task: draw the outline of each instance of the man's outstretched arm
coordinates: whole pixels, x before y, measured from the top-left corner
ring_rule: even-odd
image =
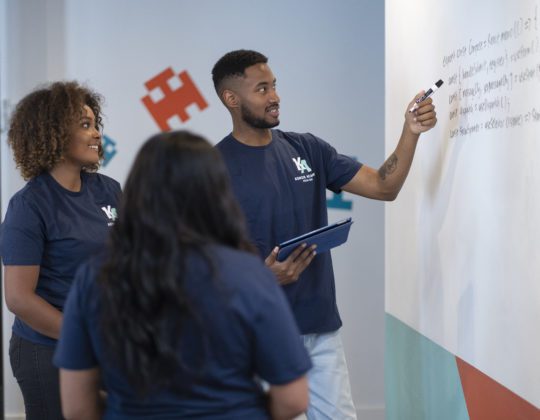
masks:
[[[378,170],[364,165],[349,182],[342,187],[344,191],[370,198],[387,201],[391,201],[396,198],[404,183],[410,169],[420,134],[433,128],[437,121],[435,108],[430,97],[419,104],[415,112],[408,112],[418,98],[424,93],[420,92],[407,107],[405,114],[405,120],[402,133],[397,146],[395,150]]]

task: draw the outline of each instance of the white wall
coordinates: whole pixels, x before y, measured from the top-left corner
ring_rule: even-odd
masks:
[[[140,100],[147,93],[142,83],[171,65],[176,72],[187,70],[209,104],[208,109],[201,113],[195,106],[189,109],[192,117],[186,124],[176,122],[173,128],[186,127],[200,132],[215,142],[231,131],[229,115],[216,98],[210,79],[210,68],[222,54],[235,48],[254,48],[269,56],[271,66],[278,79],[278,88],[282,101],[282,129],[314,133],[328,140],[341,151],[375,167],[383,162],[384,20],[384,2],[308,0],[295,1],[277,0],[270,4],[248,0],[154,1],[98,0],[91,2],[52,0],[5,0],[9,25],[3,27],[9,59],[5,64],[4,95],[13,104],[38,83],[53,79],[73,78],[86,82],[106,97],[105,133],[115,141],[118,153],[102,171],[123,182],[132,158],[145,138],[159,130]],[[384,348],[384,329],[383,204],[345,195],[344,200],[352,200],[352,210],[330,210],[330,220],[352,215],[355,221],[348,244],[334,252],[339,307],[344,321],[344,340],[350,368],[353,396],[361,418],[376,420],[384,418],[383,360]],[[3,141],[2,180],[3,215],[10,196],[22,185]],[[9,364],[5,362],[6,414],[22,412],[17,386],[12,379]],[[11,317],[4,308],[4,356],[6,360]]]
[[[394,0],[388,1],[386,58],[387,72],[386,116],[395,115],[416,91],[442,78],[446,83],[434,95],[439,121],[436,128],[422,137],[411,173],[399,200],[387,209],[386,227],[387,311],[453,354],[458,356],[535,406],[540,407],[540,336],[537,329],[540,316],[539,250],[540,246],[540,176],[538,170],[540,115],[540,29],[538,0],[498,1],[493,0],[438,2],[423,0],[411,4]],[[391,119],[386,118],[387,132],[399,129]],[[394,148],[393,140],[387,139],[387,150]],[[502,122],[502,126],[494,129],[493,121]],[[423,22],[419,25],[410,25],[410,21]]]

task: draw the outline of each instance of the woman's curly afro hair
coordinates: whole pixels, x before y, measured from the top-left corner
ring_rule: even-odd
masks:
[[[86,105],[91,108],[95,116],[96,128],[101,131],[102,127],[102,117],[101,110],[102,96],[74,81],[68,82],[57,82],[38,88],[23,98],[17,105],[12,115],[8,136],[8,142],[13,152],[15,161],[24,179],[28,180],[35,177],[45,171],[49,171],[62,160],[72,137],[74,128],[81,118],[82,108]],[[87,171],[94,171],[98,169],[98,165],[93,165],[83,169]],[[103,151],[100,145],[99,154],[103,158]]]

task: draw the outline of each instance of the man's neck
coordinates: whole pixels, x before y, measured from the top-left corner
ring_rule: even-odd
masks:
[[[246,126],[239,127],[234,125],[232,134],[235,139],[246,145],[251,146],[264,146],[269,144],[272,140],[272,134],[270,129],[263,129]]]

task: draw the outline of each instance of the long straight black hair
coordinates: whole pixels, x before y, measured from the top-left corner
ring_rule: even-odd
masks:
[[[196,309],[191,304],[183,286],[187,255],[197,253],[203,256],[213,271],[213,264],[208,245],[219,244],[254,253],[254,248],[248,240],[243,216],[232,192],[226,167],[217,150],[201,137],[187,131],[177,131],[157,135],[149,139],[140,149],[127,179],[119,211],[119,217],[111,232],[109,252],[98,278],[101,296],[101,330],[105,345],[130,382],[141,395],[158,388],[172,386],[176,375],[183,367],[179,349],[182,327],[188,318],[197,319]]]

